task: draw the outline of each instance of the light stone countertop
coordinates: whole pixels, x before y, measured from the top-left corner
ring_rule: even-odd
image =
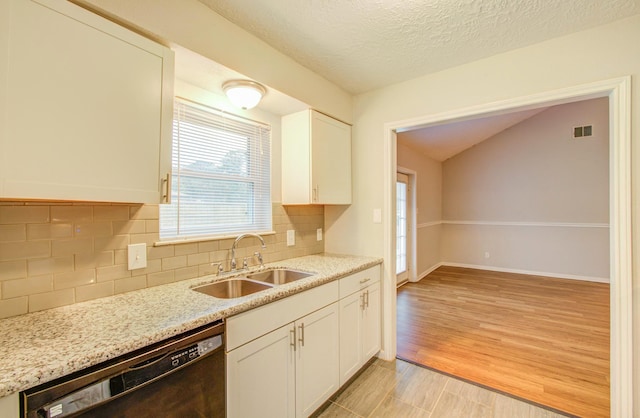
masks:
[[[72,305],[0,320],[0,397],[24,390],[116,357],[212,322],[334,280],[346,275],[382,263],[382,258],[325,254],[319,254],[265,264],[267,268],[289,268],[318,273],[312,276],[287,284],[239,298],[229,299],[219,299],[190,290],[194,286],[228,278],[238,275],[208,276],[140,290]]]

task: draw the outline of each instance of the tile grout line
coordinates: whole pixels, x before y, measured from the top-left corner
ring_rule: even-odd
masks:
[[[391,392],[397,387],[398,383],[397,380],[392,387],[388,391],[382,399],[369,415],[370,418],[384,401],[387,397],[391,396],[401,402],[411,406],[411,407],[427,412],[430,416],[432,411],[428,411],[420,407],[414,405],[410,403],[405,402],[396,397],[391,395]],[[402,377],[409,372],[410,367],[412,367],[412,364],[396,358],[394,361],[397,363],[398,361],[402,361],[407,364],[404,371],[400,373],[399,377]],[[382,366],[377,366],[380,367]]]
[[[445,389],[451,378],[449,377],[447,377],[447,382],[443,385],[439,395],[436,401],[433,406],[433,408],[430,412],[429,410],[430,417],[436,409],[445,391]]]
[[[397,383],[396,381],[385,394],[372,411],[368,416],[370,418],[381,405],[387,397],[389,397],[392,391],[396,388]],[[381,367],[379,366],[378,366],[376,367]]]
[[[340,408],[345,410],[359,418],[367,418],[363,416],[336,402],[332,401],[329,401],[332,403],[336,405]]]

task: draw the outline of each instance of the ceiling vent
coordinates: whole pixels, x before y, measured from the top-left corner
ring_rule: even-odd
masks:
[[[588,125],[586,126],[575,127],[573,128],[574,130],[573,137],[576,138],[588,137],[592,136],[592,125]]]

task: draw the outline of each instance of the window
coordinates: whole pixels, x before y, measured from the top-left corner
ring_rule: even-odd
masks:
[[[174,111],[171,197],[173,203],[160,206],[160,238],[165,240],[203,237],[236,235],[245,232],[267,232],[272,230],[270,191],[270,127],[266,125],[229,114],[225,112],[183,100],[176,99]]]

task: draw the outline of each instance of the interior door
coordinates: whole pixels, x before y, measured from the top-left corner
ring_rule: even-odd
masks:
[[[405,174],[401,173],[397,173],[396,194],[396,273],[397,285],[408,280],[409,230],[409,218],[408,214],[409,204],[408,200],[409,196],[409,177]]]

